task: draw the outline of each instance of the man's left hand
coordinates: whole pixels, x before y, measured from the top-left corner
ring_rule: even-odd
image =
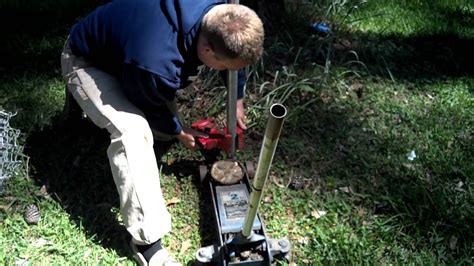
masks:
[[[244,104],[243,103],[243,99],[238,99],[237,102],[237,108],[236,113],[237,125],[241,128],[245,130],[247,128],[245,124],[246,120]]]

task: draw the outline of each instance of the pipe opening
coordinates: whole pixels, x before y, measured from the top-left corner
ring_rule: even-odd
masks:
[[[270,113],[273,117],[278,118],[282,118],[286,116],[287,112],[287,111],[286,107],[281,104],[273,104],[270,108]]]

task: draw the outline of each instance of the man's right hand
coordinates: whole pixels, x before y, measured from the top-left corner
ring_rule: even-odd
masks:
[[[187,148],[193,150],[196,148],[196,144],[195,139],[193,135],[185,132],[183,129],[177,137],[180,142]]]
[[[186,147],[189,149],[193,150],[197,148],[198,148],[196,144],[195,137],[208,137],[208,135],[206,134],[190,128],[183,127],[183,129],[177,137],[180,142]]]

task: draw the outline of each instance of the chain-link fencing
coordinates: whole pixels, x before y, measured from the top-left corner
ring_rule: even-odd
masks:
[[[2,193],[4,188],[4,184],[7,179],[12,177],[21,165],[21,158],[23,150],[23,146],[18,143],[18,139],[20,135],[20,130],[15,129],[10,126],[10,119],[17,114],[15,113],[7,112],[0,109],[0,193]]]

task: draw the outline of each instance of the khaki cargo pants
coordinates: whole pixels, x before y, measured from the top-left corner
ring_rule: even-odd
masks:
[[[157,132],[153,132],[143,114],[140,110],[128,101],[121,91],[118,79],[111,75],[95,67],[83,58],[73,54],[67,44],[61,55],[61,62],[62,74],[66,82],[68,90],[86,114],[98,127],[107,129],[110,134],[111,141],[107,153],[112,173],[120,198],[120,208],[124,223],[135,244],[147,244],[155,242],[171,230],[171,218],[162,195],[160,184],[160,175],[153,147],[153,133],[162,139],[174,137]],[[176,112],[175,104],[172,111]]]

